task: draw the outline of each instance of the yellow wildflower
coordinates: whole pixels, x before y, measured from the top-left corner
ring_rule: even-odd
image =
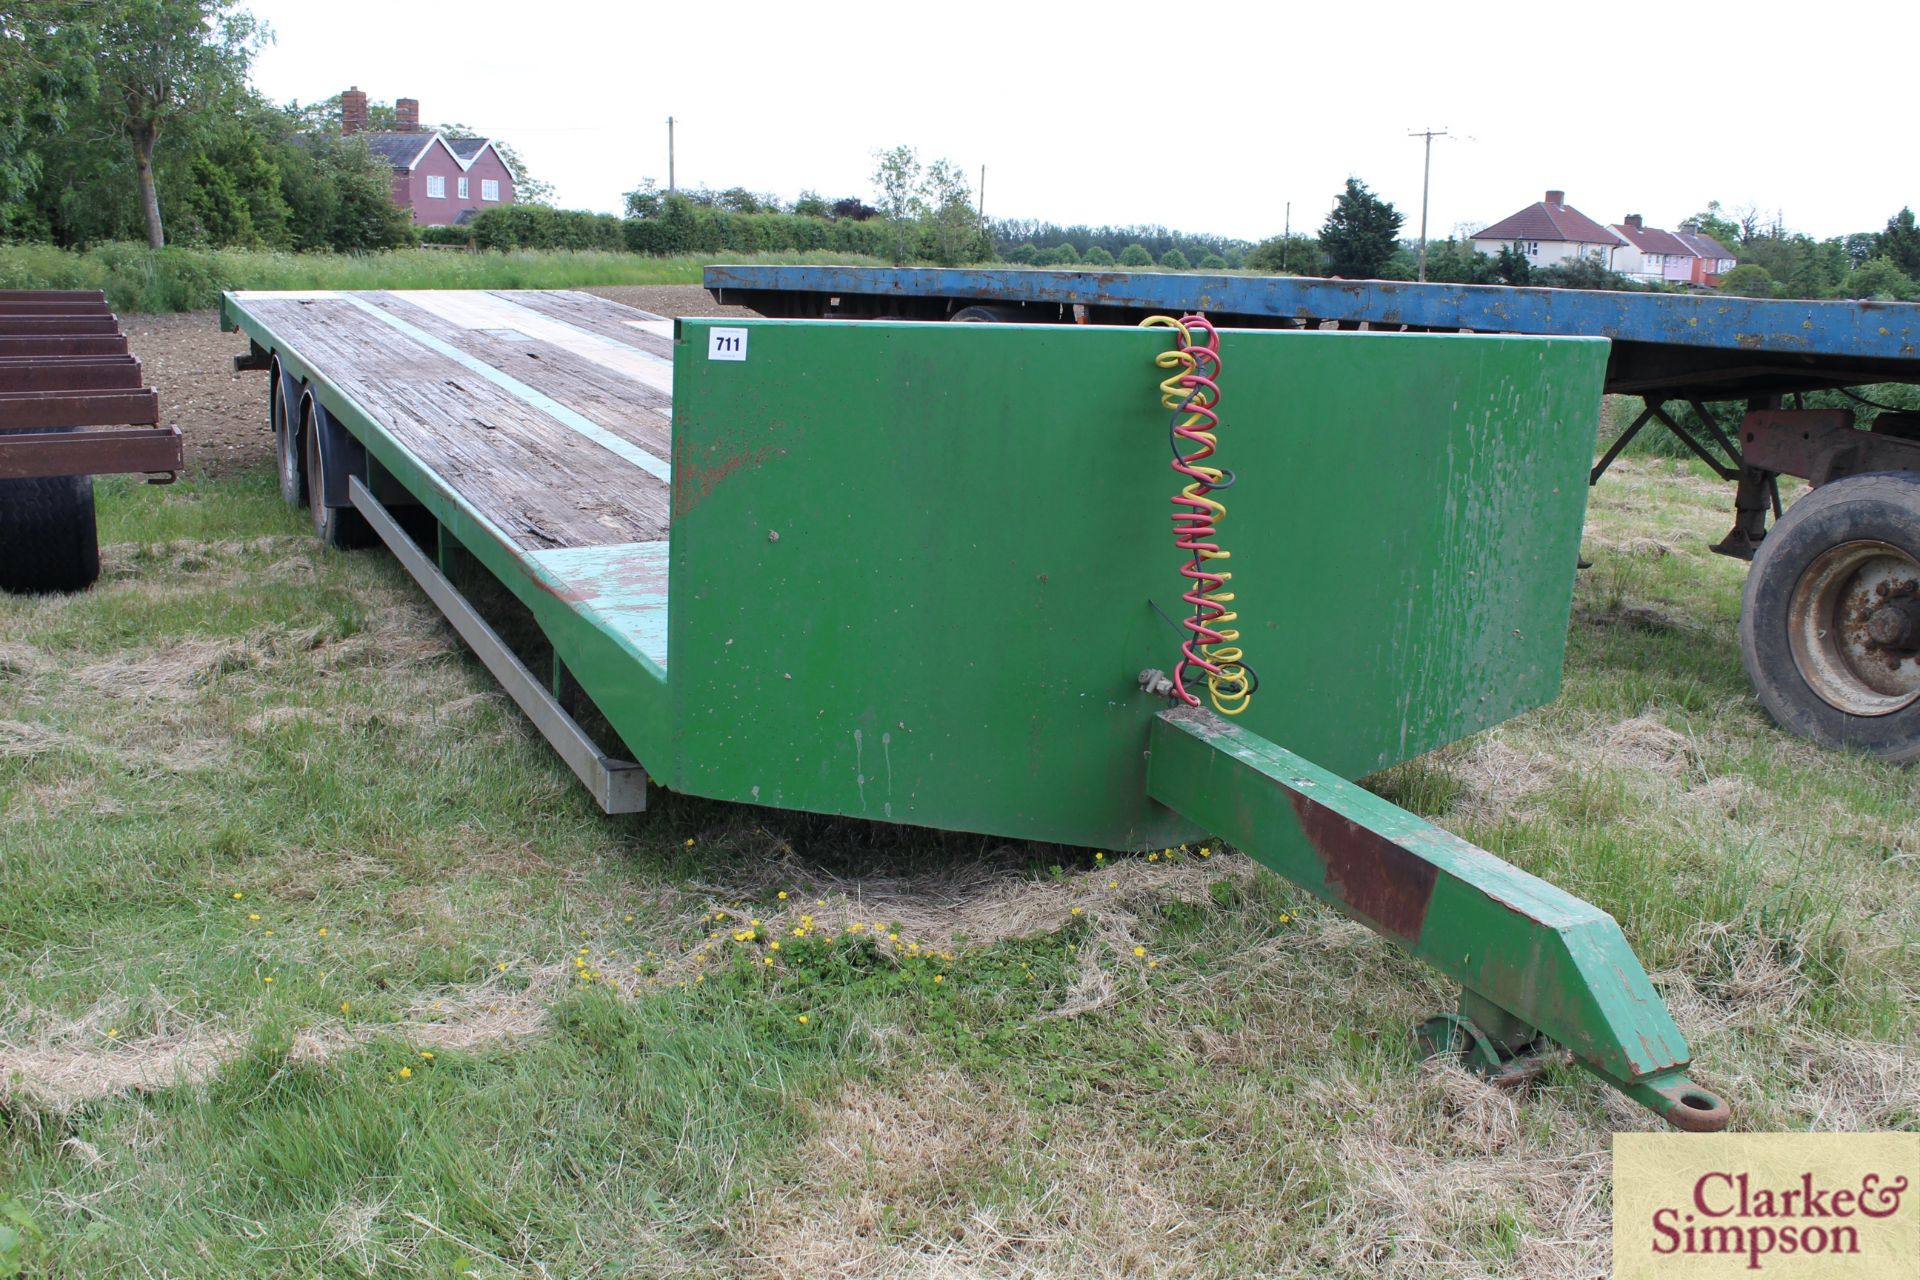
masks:
[[[346,1015],[350,1013],[350,1002],[346,1001],[342,1001],[338,1009],[342,1015]]]
[[[329,931],[327,927],[322,926],[317,929],[317,936],[324,937],[328,936]]]
[[[108,1038],[113,1039],[118,1038],[119,1034],[119,1029],[116,1027],[110,1027],[107,1032]]]
[[[1083,912],[1083,908],[1079,906],[1075,906],[1071,908],[1070,913],[1073,916],[1080,916]]]
[[[1108,889],[1113,889],[1118,887],[1116,880],[1110,880],[1107,884]]]
[[[1150,969],[1157,968],[1157,959],[1149,959],[1147,966]]]
[[[235,891],[231,893],[232,900],[241,900],[244,896],[243,892],[239,891]]]
[[[887,937],[888,941],[893,942],[898,942],[898,936],[897,932],[888,932]]]
[[[936,974],[933,981],[937,984],[943,983],[945,979],[945,974]]]
[[[413,1073],[410,1067],[403,1066],[398,1073],[400,1079],[410,1079]]]
[[[249,913],[247,919],[250,921],[259,921],[261,917],[258,913]]]
[[[1106,855],[1102,850],[1101,852],[1096,852],[1095,857],[1096,862],[1104,862]]]
[[[776,939],[769,942],[769,950],[778,951],[781,947],[781,943]]]
[[[436,1057],[432,1051],[422,1050],[419,1055],[423,1060],[431,1061]]]
[[[786,901],[789,896],[787,891],[782,890],[777,893],[777,899],[781,901]]]
[[[1282,912],[1278,918],[1280,923],[1289,923],[1292,917],[1287,913]]]
[[[1212,852],[1211,848],[1208,846],[1202,846],[1199,850],[1200,856],[1204,858],[1210,857]]]
[[[1158,853],[1149,853],[1147,860],[1150,862],[1157,862],[1161,855]]]
[[[1133,949],[1133,954],[1137,957],[1144,957],[1146,954],[1146,949],[1142,946],[1137,945]]]
[[[774,959],[771,955],[763,956],[763,965],[770,966],[774,963]]]
[[[631,924],[635,918],[634,914],[628,913],[623,916],[623,922]]]
[[[797,1016],[797,1021],[801,1024],[805,1024],[809,1022],[809,1018],[808,1015],[802,1014]]]
[[[270,984],[274,982],[274,977],[271,975],[266,975],[263,979],[263,983]]]

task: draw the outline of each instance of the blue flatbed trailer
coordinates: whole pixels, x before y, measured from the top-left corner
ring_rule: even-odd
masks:
[[[774,317],[1133,325],[1151,314],[1202,312],[1222,328],[1319,329],[1601,337],[1611,339],[1604,390],[1644,401],[1641,413],[1590,469],[1594,484],[1647,424],[1662,424],[1735,489],[1733,526],[1713,550],[1753,562],[1739,632],[1743,658],[1760,700],[1785,728],[1820,741],[1902,761],[1920,760],[1920,414],[1886,409],[1859,423],[1851,409],[1805,409],[1799,399],[1805,392],[1840,389],[1870,410],[1883,410],[1848,390],[1857,386],[1920,382],[1920,304],[1758,299],[1733,296],[1159,272],[714,265],[703,281],[716,298]],[[1806,479],[1814,491],[1786,511],[1777,484],[1782,474]]]

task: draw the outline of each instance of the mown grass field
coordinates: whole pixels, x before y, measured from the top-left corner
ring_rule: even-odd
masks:
[[[0,1276],[1597,1276],[1607,1271],[1609,1134],[1657,1123],[1568,1068],[1510,1095],[1418,1056],[1407,1029],[1452,998],[1427,971],[1225,848],[1120,858],[722,806],[659,794],[648,814],[607,820],[384,555],[325,551],[276,500],[268,474],[158,488],[102,484],[103,582],[83,597],[0,602],[0,1229]],[[1920,1117],[1920,819],[1913,773],[1818,750],[1773,730],[1748,694],[1733,638],[1743,568],[1704,551],[1726,526],[1727,492],[1686,461],[1629,458],[1595,495],[1561,701],[1374,780],[1376,789],[1615,913],[1695,1046],[1699,1077],[1731,1099],[1738,1128],[1911,1128]]]

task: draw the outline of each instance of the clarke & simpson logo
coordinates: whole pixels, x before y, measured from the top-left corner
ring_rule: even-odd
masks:
[[[1614,1262],[1618,1280],[1766,1275],[1794,1280],[1836,1277],[1920,1276],[1920,1211],[1915,1187],[1920,1178],[1920,1134],[1727,1134],[1705,1135],[1645,1133],[1615,1135]]]

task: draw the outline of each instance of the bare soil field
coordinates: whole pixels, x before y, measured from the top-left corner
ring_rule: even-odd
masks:
[[[215,311],[202,311],[167,315],[126,315],[121,318],[133,353],[142,360],[147,382],[158,390],[163,421],[182,428],[188,471],[217,477],[271,464],[272,443],[267,424],[264,381],[257,373],[235,374],[231,358],[247,353],[245,336],[221,332]],[[747,308],[717,305],[704,288],[692,285],[596,287],[587,291],[662,316],[750,317],[756,314]]]

